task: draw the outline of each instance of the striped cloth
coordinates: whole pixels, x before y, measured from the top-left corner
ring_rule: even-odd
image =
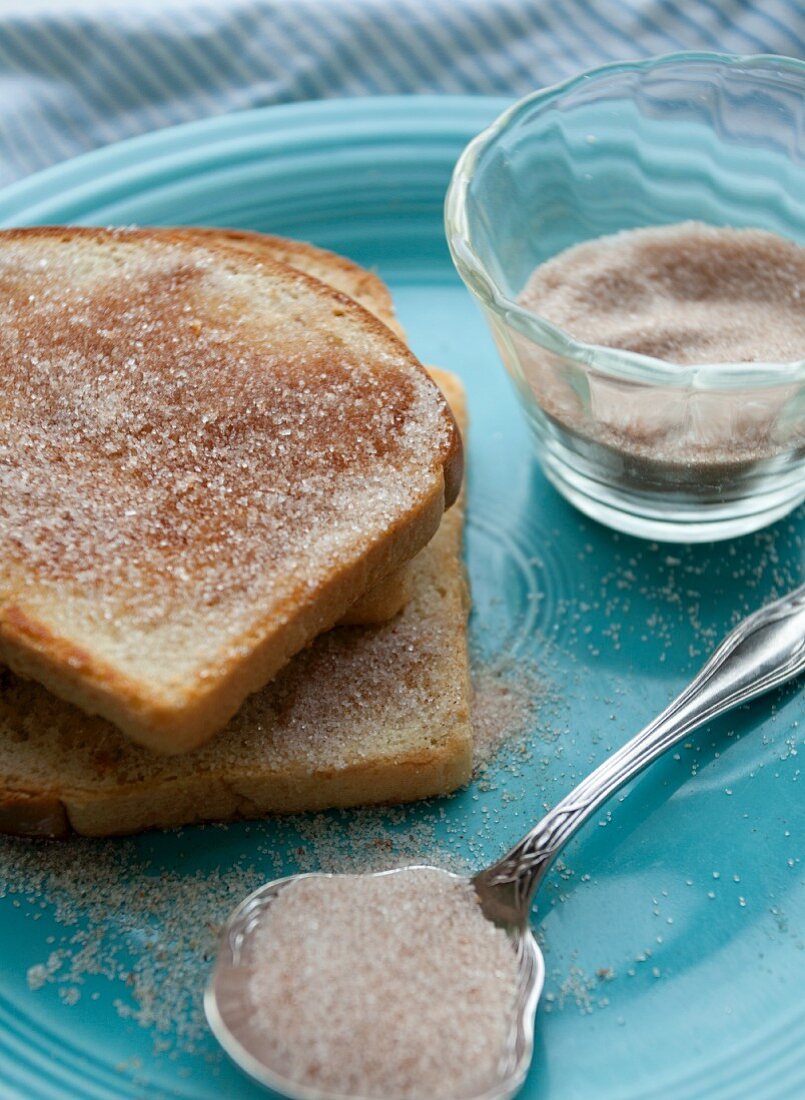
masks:
[[[137,0],[0,0],[0,185],[97,145],[169,125],[244,108],[326,97],[410,93],[522,94],[603,62],[687,49],[740,53],[763,52],[805,56],[805,7],[802,0]]]

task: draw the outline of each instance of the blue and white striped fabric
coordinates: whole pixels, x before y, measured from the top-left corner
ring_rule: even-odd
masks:
[[[115,140],[176,123],[250,107],[326,97],[410,93],[455,93],[519,95],[603,62],[687,49],[740,53],[763,52],[805,56],[805,7],[802,0],[137,0],[0,0],[0,185],[72,155]]]

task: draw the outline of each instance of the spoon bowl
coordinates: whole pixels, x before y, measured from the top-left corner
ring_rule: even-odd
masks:
[[[265,1064],[260,1054],[262,1040],[248,996],[248,981],[252,960],[252,938],[270,906],[282,891],[293,883],[305,879],[331,879],[336,876],[324,873],[300,873],[266,883],[245,898],[230,915],[223,930],[215,971],[205,993],[205,1010],[210,1027],[221,1045],[232,1060],[261,1084],[294,1100],[379,1100],[371,1096],[359,1097],[319,1089],[289,1079]],[[493,1086],[457,1095],[455,1100],[507,1100],[518,1092],[528,1071],[533,1053],[534,1017],[544,982],[545,967],[542,954],[527,920],[504,925],[517,958],[517,988],[506,1040]],[[455,880],[467,878],[426,864],[376,872],[372,877],[386,877],[412,870],[428,869]]]

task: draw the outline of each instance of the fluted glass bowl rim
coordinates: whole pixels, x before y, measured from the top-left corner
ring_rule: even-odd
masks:
[[[678,51],[641,60],[610,62],[536,91],[516,101],[467,145],[455,166],[445,199],[445,225],[448,247],[459,275],[486,308],[551,353],[616,379],[677,388],[714,389],[751,388],[805,382],[805,358],[796,361],[680,364],[630,351],[581,341],[534,311],[522,306],[503,292],[471,245],[467,213],[467,195],[480,159],[506,131],[512,129],[535,104],[553,102],[578,87],[619,72],[648,72],[663,66],[707,62],[729,69],[788,70],[801,78],[805,94],[805,61],[776,54],[737,55],[705,51]]]

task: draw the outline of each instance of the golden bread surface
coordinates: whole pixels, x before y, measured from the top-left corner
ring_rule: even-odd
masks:
[[[245,250],[258,257],[266,257],[289,265],[327,284],[350,297],[378,318],[402,340],[406,340],[405,334],[396,317],[390,292],[385,284],[379,277],[343,256],[311,244],[277,236],[243,230],[192,227],[181,229],[183,234]],[[345,625],[372,625],[386,621],[398,614],[409,598],[411,585],[410,563],[406,563],[372,586],[356,600],[339,622]]]
[[[367,588],[417,553],[437,529],[444,505],[457,495],[461,474],[461,438],[443,397],[404,346],[354,301],[284,265],[176,234],[135,230],[41,228],[0,232],[0,660],[89,712],[104,715],[135,740],[163,753],[189,751],[221,729],[250,692],[257,690],[318,634],[332,626]]]

